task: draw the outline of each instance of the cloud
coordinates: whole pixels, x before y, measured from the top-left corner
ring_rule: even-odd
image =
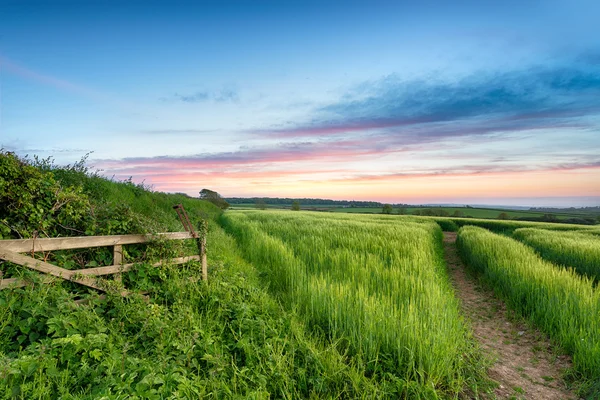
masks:
[[[188,135],[202,134],[209,133],[213,133],[217,131],[213,130],[192,129],[157,129],[153,130],[145,130],[139,131],[144,134],[157,135],[181,135],[179,134]]]
[[[166,169],[175,168],[179,170],[209,170],[216,169],[220,171],[242,168],[256,167],[260,169],[268,167],[272,168],[277,164],[302,162],[315,160],[324,161],[342,161],[362,156],[377,155],[381,154],[380,150],[371,146],[365,146],[363,142],[357,141],[337,141],[334,146],[327,142],[314,142],[281,144],[268,147],[260,147],[245,149],[233,152],[210,153],[179,157],[169,156],[126,158],[119,160],[110,160],[104,159],[94,161],[97,166],[112,173],[125,174],[131,174],[136,172],[135,168],[141,169],[146,168],[162,168]]]
[[[479,125],[468,134],[475,135],[504,130],[513,131],[546,127],[582,124],[581,117],[600,115],[600,72],[594,62],[596,56],[591,53],[568,66],[538,66],[525,69],[505,72],[481,72],[455,81],[423,80],[404,80],[393,74],[378,80],[361,83],[345,93],[338,101],[315,110],[317,117],[310,122],[287,127],[260,131],[263,135],[275,137],[303,137],[326,136],[377,131],[386,131],[391,136],[414,128],[429,132],[427,137],[449,137],[466,134],[460,129],[448,129],[448,124]],[[414,135],[422,136],[420,131]]]
[[[195,103],[214,102],[218,103],[231,102],[235,102],[239,101],[239,95],[237,91],[230,88],[223,88],[216,91],[200,91],[190,94],[183,94],[175,93],[171,98],[171,100],[179,101],[187,103]]]
[[[6,71],[11,74],[28,80],[34,82],[55,88],[63,92],[70,93],[97,101],[114,104],[115,102],[120,105],[125,105],[123,102],[111,96],[80,84],[74,83],[70,81],[50,75],[35,71],[5,57],[0,56],[0,70]]]

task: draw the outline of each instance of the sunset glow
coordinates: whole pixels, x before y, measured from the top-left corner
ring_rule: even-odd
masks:
[[[58,163],[72,163],[91,151],[90,164],[107,177],[151,184],[157,190],[198,195],[199,189],[210,188],[227,197],[312,197],[406,203],[436,203],[577,206],[600,206],[600,36],[596,33],[599,8],[594,2],[455,2],[452,6],[398,2],[241,2],[228,6],[212,3],[97,2],[92,1],[52,6],[41,3],[29,8],[17,1],[0,4],[0,147],[24,155],[53,156]]]

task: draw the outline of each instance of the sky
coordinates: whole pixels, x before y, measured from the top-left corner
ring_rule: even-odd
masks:
[[[58,164],[74,163],[90,152],[88,165],[110,179],[131,179],[160,191],[181,192],[194,196],[207,187],[226,197],[311,197],[415,204],[440,203],[540,206],[600,206],[600,36],[597,31],[600,2],[588,0],[472,1],[201,1],[0,1],[0,148],[23,155],[53,157]]]

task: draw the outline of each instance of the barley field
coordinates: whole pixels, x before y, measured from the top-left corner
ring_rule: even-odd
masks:
[[[468,266],[482,275],[485,279],[504,300],[507,306],[530,320],[573,356],[573,362],[576,373],[583,379],[598,384],[600,377],[600,293],[593,285],[592,279],[580,275],[574,271],[560,267],[543,259],[530,247],[513,239],[492,233],[482,228],[469,226],[461,228],[458,235],[457,246]],[[541,232],[549,238],[553,232]]]
[[[576,272],[589,277],[597,281],[600,279],[600,237],[593,234],[581,232],[560,232],[537,229],[525,228],[515,230],[513,237],[530,246],[543,258],[565,267],[570,267],[574,268]]]
[[[320,214],[287,212],[235,211],[222,216],[224,226],[240,243],[246,256],[262,273],[271,288],[288,308],[297,310],[316,334],[320,333],[332,340],[351,358],[350,363],[366,364],[368,373],[382,376],[391,374],[397,379],[401,394],[410,398],[455,397],[480,376],[479,359],[470,332],[461,315],[444,266],[441,244],[442,231],[434,221],[405,219],[400,224],[395,217]]]

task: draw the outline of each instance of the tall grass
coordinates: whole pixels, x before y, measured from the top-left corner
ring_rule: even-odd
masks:
[[[600,280],[600,237],[588,233],[572,232],[559,232],[527,228],[522,228],[515,231],[513,236],[522,242],[534,248],[543,258],[566,267],[572,267],[579,273],[588,276],[596,281]]]
[[[95,291],[64,281],[0,290],[0,399],[122,399],[273,398],[290,399],[313,398],[393,398],[395,383],[393,379],[372,379],[360,368],[347,362],[347,357],[332,344],[314,336],[294,313],[286,311],[264,287],[256,269],[243,259],[235,241],[215,222],[221,211],[210,203],[185,196],[153,192],[143,185],[109,181],[87,173],[83,167],[37,171],[48,166],[33,167],[0,149],[0,189],[10,187],[0,202],[0,219],[11,228],[0,230],[0,238],[10,238],[37,228],[31,223],[29,210],[51,209],[61,188],[74,187],[67,192],[83,201],[69,203],[70,213],[80,207],[79,219],[53,220],[74,229],[53,230],[63,235],[120,234],[183,230],[172,205],[183,202],[195,227],[201,218],[209,219],[208,246],[209,282],[202,282],[199,262],[152,267],[151,260],[169,258],[174,251],[198,254],[194,241],[174,241],[125,246],[127,262],[136,262],[135,268],[122,274],[122,283],[133,293],[143,290],[150,296],[146,299],[136,293],[126,297],[109,293],[104,300]],[[112,263],[112,248],[97,253],[74,251],[55,255],[48,260],[64,267],[81,267],[89,259]],[[4,276],[26,273],[22,267],[0,262],[0,270]],[[50,211],[41,221],[47,223],[57,216]],[[89,302],[78,305],[72,300],[82,296]],[[27,273],[33,281],[38,282],[37,274]],[[53,173],[60,185],[53,182]]]
[[[481,377],[476,365],[478,361],[468,329],[463,321],[445,270],[441,251],[441,229],[433,222],[397,224],[398,218],[382,217],[281,212],[239,211],[226,213],[222,218],[224,226],[238,238],[247,256],[263,273],[272,288],[289,308],[296,308],[309,324],[333,340],[357,362],[366,365],[368,373],[383,376],[390,374],[399,378],[401,395],[415,398],[422,397],[455,396]]]
[[[550,223],[525,221],[503,220],[482,219],[470,218],[436,217],[419,217],[433,220],[439,224],[444,231],[458,231],[458,228],[465,226],[476,226],[488,229],[493,232],[499,233],[510,234],[520,228],[534,228],[561,231],[592,230],[595,227],[586,227],[581,225],[558,223]]]
[[[464,227],[459,232],[457,243],[462,257],[471,268],[481,273],[484,277],[505,300],[508,306],[531,320],[572,355],[575,370],[585,379],[600,383],[600,292],[593,288],[591,279],[580,276],[571,270],[559,268],[539,257],[531,248],[510,238],[504,237],[476,227]]]

